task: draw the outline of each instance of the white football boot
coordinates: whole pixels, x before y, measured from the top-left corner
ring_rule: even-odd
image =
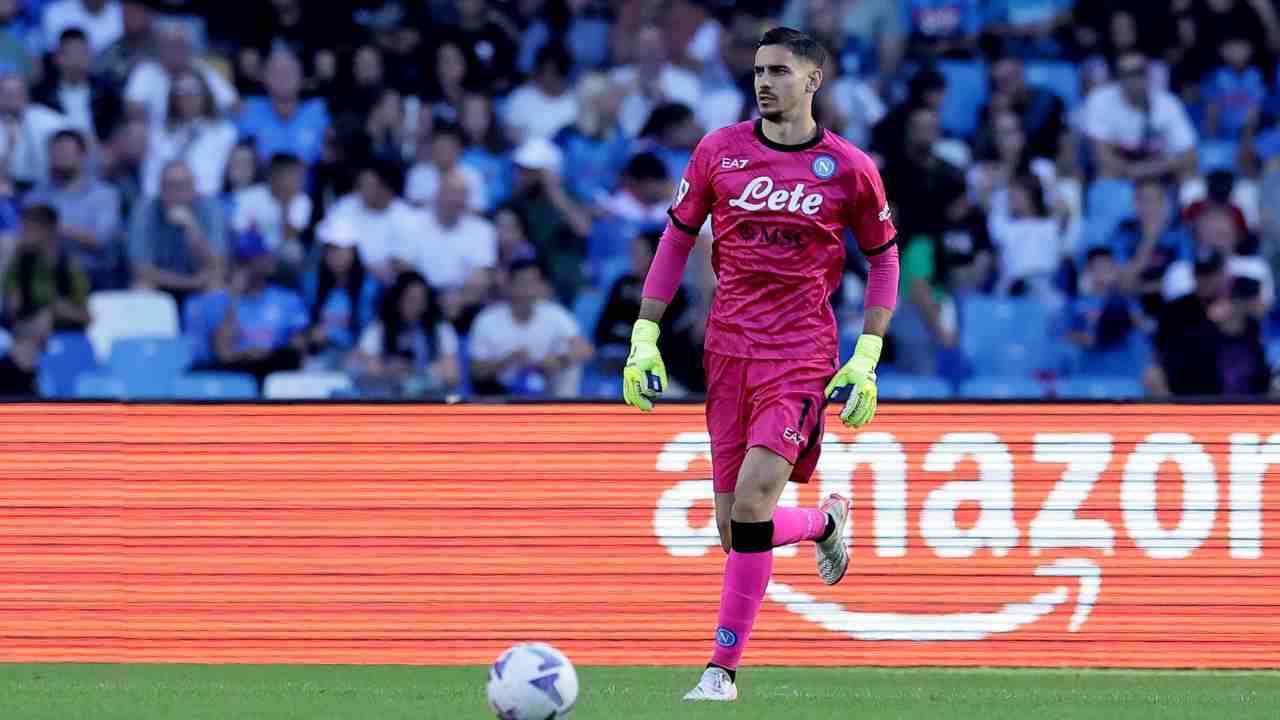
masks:
[[[724,669],[717,667],[708,667],[702,675],[698,684],[682,698],[686,701],[734,701],[738,699],[738,691],[733,680]]]
[[[846,573],[849,561],[848,550],[845,545],[844,531],[846,519],[852,506],[849,500],[837,494],[831,494],[818,508],[834,520],[834,530],[827,539],[816,543],[816,557],[818,574],[825,584],[832,585],[839,583]]]

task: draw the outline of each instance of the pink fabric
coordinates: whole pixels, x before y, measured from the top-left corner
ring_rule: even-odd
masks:
[[[733,670],[737,669],[755,620],[760,608],[772,572],[773,562],[773,552],[751,553],[740,553],[736,550],[730,552],[726,565],[714,651],[711,660],[713,664]]]
[[[899,288],[899,255],[898,248],[895,244],[883,252],[868,257],[869,268],[868,281],[864,295],[864,307],[876,306],[885,308],[891,311],[895,309]]]
[[[670,304],[681,282],[695,239],[679,230],[668,222],[645,280],[642,297],[654,298]]]
[[[789,545],[808,540],[816,540],[824,534],[828,515],[817,508],[777,507],[774,512],[773,519],[774,529],[772,543],[774,547]]]
[[[711,216],[715,240],[711,260],[718,281],[705,335],[705,350],[731,356],[764,359],[836,359],[839,349],[835,314],[830,299],[842,278],[846,259],[844,230],[851,228],[863,252],[873,252],[893,239],[896,232],[882,179],[872,159],[849,142],[828,130],[801,146],[780,147],[764,136],[763,126],[748,120],[710,132],[699,142],[680,181],[670,215],[676,228],[697,229]]]

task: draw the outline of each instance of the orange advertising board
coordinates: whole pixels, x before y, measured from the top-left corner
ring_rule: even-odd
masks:
[[[667,404],[651,415],[606,405],[0,405],[0,661],[487,664],[512,641],[535,639],[554,643],[582,664],[701,663],[710,654],[723,561],[712,521],[710,471],[701,406]],[[852,497],[852,565],[843,583],[831,589],[819,583],[810,546],[777,550],[776,572],[743,662],[754,664],[1280,667],[1280,407],[1253,405],[886,404],[870,427],[854,433],[831,418],[819,469],[810,485],[791,485],[782,502],[810,505],[832,490]]]

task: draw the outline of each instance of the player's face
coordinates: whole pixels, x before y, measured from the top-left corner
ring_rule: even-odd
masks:
[[[814,64],[798,57],[782,45],[767,45],[756,50],[754,73],[757,104],[761,117],[774,122],[793,117],[797,112],[810,110],[813,96],[821,82],[821,70]]]

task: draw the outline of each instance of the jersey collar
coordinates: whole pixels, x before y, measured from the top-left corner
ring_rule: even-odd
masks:
[[[824,139],[825,131],[821,125],[817,125],[817,131],[813,137],[807,141],[799,144],[791,145],[778,143],[769,139],[763,131],[763,119],[757,119],[754,125],[754,132],[756,137],[762,144],[771,149],[782,152],[797,152],[807,150],[819,144]]]

